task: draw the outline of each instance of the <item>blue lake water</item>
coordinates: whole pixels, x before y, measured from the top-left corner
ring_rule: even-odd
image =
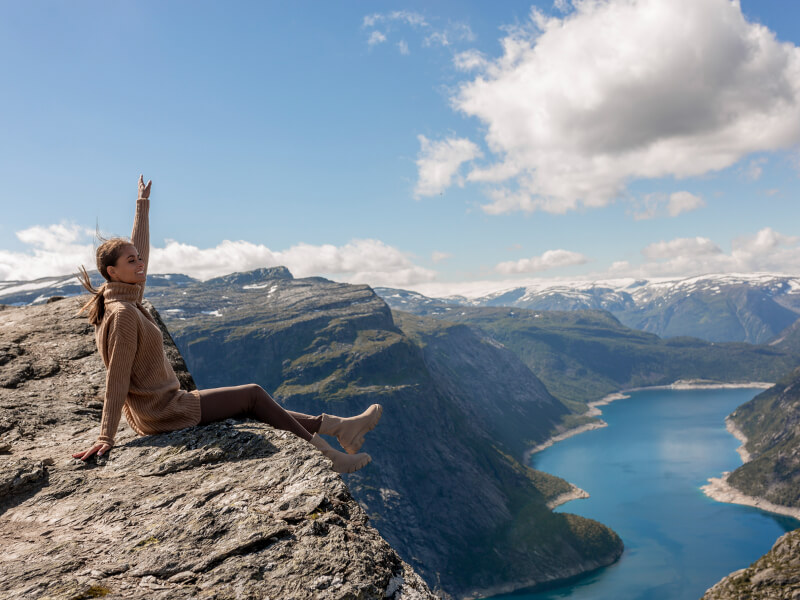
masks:
[[[748,389],[715,390],[649,390],[631,393],[631,397],[603,407],[603,418],[610,426],[569,438],[533,456],[532,467],[560,476],[587,491],[592,497],[570,502],[557,509],[595,519],[611,527],[622,537],[626,550],[618,563],[560,587],[534,593],[519,593],[493,597],[508,600],[548,600],[555,599],[586,600],[677,600],[696,599],[726,574],[748,566],[766,552],[784,532],[800,527],[797,520],[738,505],[715,502],[704,495],[700,488],[710,478],[735,469],[742,463],[736,451],[739,442],[725,430],[724,417],[761,391]]]

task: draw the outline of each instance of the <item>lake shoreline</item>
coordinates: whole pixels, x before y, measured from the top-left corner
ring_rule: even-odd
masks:
[[[721,477],[708,479],[708,483],[700,488],[707,497],[719,502],[749,506],[773,513],[791,517],[800,520],[800,508],[791,507],[775,504],[762,497],[747,495],[731,485],[728,481],[731,472],[723,472]],[[725,417],[726,429],[742,444],[736,449],[744,465],[753,458],[745,447],[748,440],[742,431],[737,428],[730,417]]]
[[[630,393],[648,390],[685,390],[708,389],[737,389],[741,388],[768,389],[775,384],[767,382],[757,382],[723,383],[704,380],[678,380],[671,384],[654,386],[647,386],[625,389],[611,393],[598,400],[587,403],[588,410],[583,415],[591,417],[598,417],[603,414],[599,407],[607,405],[615,401],[629,398]],[[523,458],[524,465],[528,465],[532,456],[556,443],[585,432],[607,427],[607,423],[600,418],[596,421],[583,424],[558,433],[550,437],[543,442],[525,451]],[[735,433],[729,429],[733,435],[742,441]],[[746,443],[746,438],[742,443]],[[737,429],[738,433],[743,436]]]

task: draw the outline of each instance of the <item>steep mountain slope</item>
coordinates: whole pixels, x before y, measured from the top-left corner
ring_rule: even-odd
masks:
[[[413,292],[383,288],[375,289],[392,308],[421,314],[455,305],[478,306],[503,306],[541,310],[567,311],[592,309],[609,311],[626,326],[654,333],[661,337],[691,336],[715,342],[739,341],[753,343],[766,343],[800,317],[800,278],[766,274],[741,275],[725,274],[668,280],[640,280],[626,279],[592,282],[579,281],[555,282],[544,280],[539,284],[502,290],[467,298],[459,296],[441,299],[432,299]]]
[[[772,387],[738,408],[730,417],[734,424],[748,438],[744,448],[750,453],[750,460],[731,473],[727,480],[729,484],[747,495],[761,497],[775,504],[800,508],[800,368],[793,371]]]
[[[622,389],[656,385],[667,385],[681,379],[699,379],[719,382],[773,381],[800,361],[796,356],[773,347],[731,343],[725,344],[710,343],[694,338],[675,338],[664,340],[652,334],[630,329],[621,324],[607,311],[537,311],[522,309],[461,307],[456,309],[430,312],[433,317],[478,328],[516,354],[545,385],[550,392],[579,412],[583,410],[581,405]]]
[[[707,591],[701,600],[757,600],[792,599],[800,597],[800,530],[794,530],[780,537],[770,551],[746,569],[742,569],[727,576]]]
[[[373,456],[373,464],[347,478],[350,488],[386,539],[431,582],[456,595],[465,596],[480,590],[507,590],[574,575],[614,562],[623,548],[618,537],[602,524],[575,516],[553,513],[546,504],[572,487],[562,480],[524,467],[514,458],[530,442],[542,441],[566,410],[513,355],[464,327],[433,323],[410,326],[412,338],[394,324],[389,307],[367,287],[341,284],[315,278],[296,280],[283,268],[229,276],[182,288],[154,290],[149,297],[162,311],[201,388],[257,381],[294,411],[355,414],[374,401],[384,405],[384,416],[378,429],[369,435],[364,449]],[[463,386],[458,375],[483,367],[486,377],[470,372],[472,385]]]

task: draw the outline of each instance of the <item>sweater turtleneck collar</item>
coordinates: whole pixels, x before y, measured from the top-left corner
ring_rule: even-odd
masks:
[[[136,303],[139,299],[139,295],[141,288],[139,284],[131,284],[120,282],[108,282],[103,285],[103,296],[106,301],[115,301]]]

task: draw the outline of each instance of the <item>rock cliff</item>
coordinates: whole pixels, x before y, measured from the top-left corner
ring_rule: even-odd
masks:
[[[742,569],[727,576],[706,592],[702,600],[793,600],[800,597],[800,530],[795,530],[780,537],[769,552],[746,569]]]
[[[153,289],[148,295],[163,315],[201,388],[257,382],[289,408],[308,413],[356,414],[375,401],[385,406],[380,427],[368,436],[364,448],[375,460],[366,468],[345,478],[351,490],[370,516],[375,527],[430,584],[458,597],[470,597],[492,590],[509,590],[576,575],[612,563],[622,552],[622,541],[608,527],[581,517],[552,512],[547,504],[573,488],[565,481],[521,465],[522,450],[545,439],[567,411],[518,358],[498,344],[464,326],[399,316],[397,323],[387,305],[368,287],[342,284],[317,278],[293,279],[284,268],[230,275],[201,283]]]
[[[117,598],[274,598],[361,598],[434,599],[428,587],[368,522],[368,518],[326,459],[303,441],[259,423],[231,421],[154,436],[138,437],[123,421],[114,450],[106,457],[85,464],[69,456],[94,442],[101,413],[105,371],[94,346],[93,329],[76,312],[79,303],[74,297],[42,305],[18,308],[0,306],[0,536],[4,545],[0,560],[0,598],[82,599],[105,596]],[[165,330],[170,357],[186,388],[194,387],[178,353]]]

